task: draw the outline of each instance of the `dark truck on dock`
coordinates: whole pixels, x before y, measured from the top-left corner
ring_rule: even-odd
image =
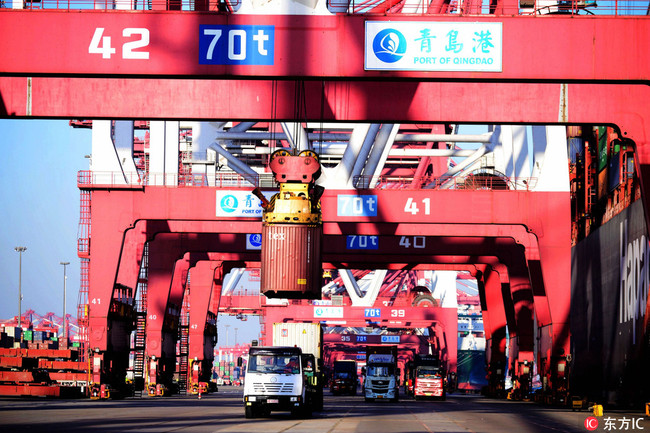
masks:
[[[335,395],[346,393],[352,395],[356,395],[358,382],[357,369],[356,361],[352,360],[339,360],[334,362],[333,370],[330,385],[331,392]]]

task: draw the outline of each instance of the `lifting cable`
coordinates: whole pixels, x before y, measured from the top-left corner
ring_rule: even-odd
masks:
[[[273,80],[272,86],[271,105],[271,121],[269,125],[271,136],[269,144],[270,149],[269,156],[269,161],[266,163],[270,162],[270,155],[272,155],[275,150],[276,144],[276,138],[275,133],[277,114],[277,100],[278,84],[277,80]]]
[[[324,80],[321,80],[321,87],[320,114],[319,112],[320,121],[319,146],[319,158],[322,151],[323,142],[324,124],[324,111],[325,97],[324,99],[325,93],[325,85]]]
[[[303,115],[304,113],[305,131],[308,141],[306,102],[306,96],[304,80],[296,80],[294,91],[295,96],[294,103],[294,117],[295,121],[293,135],[294,133],[294,146],[299,149],[300,147],[302,136],[301,132]],[[307,149],[309,147],[309,143],[303,143]],[[292,153],[297,154],[295,147]]]

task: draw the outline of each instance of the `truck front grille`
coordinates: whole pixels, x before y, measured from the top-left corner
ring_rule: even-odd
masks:
[[[389,387],[389,381],[385,381],[379,380],[381,381],[372,381],[371,384],[372,388],[378,391],[379,392],[387,391]]]
[[[277,394],[281,394],[285,393],[288,394],[292,392],[293,388],[293,383],[253,383],[253,391],[256,393]]]

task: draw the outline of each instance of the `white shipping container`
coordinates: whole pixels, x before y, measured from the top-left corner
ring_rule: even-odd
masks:
[[[21,327],[7,326],[6,326],[4,331],[8,336],[12,337],[17,340],[20,340],[23,330]]]
[[[314,355],[316,359],[320,359],[322,353],[321,349],[322,333],[321,325],[317,323],[273,323],[273,346],[283,346],[300,347],[304,353],[310,353]]]

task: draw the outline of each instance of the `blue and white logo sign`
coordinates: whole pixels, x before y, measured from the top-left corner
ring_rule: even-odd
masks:
[[[261,234],[254,233],[256,234],[247,234],[246,237],[246,249],[249,250],[261,250],[262,238]]]
[[[365,70],[435,71],[458,71],[501,72],[503,44],[502,39],[502,23],[493,22],[412,22],[367,21],[365,31]]]
[[[218,190],[216,193],[216,217],[248,217],[261,218],[263,210],[261,206],[261,201],[254,195],[251,192],[239,190]],[[268,200],[275,193],[272,191],[264,191],[263,193]]]
[[[376,57],[383,62],[388,63],[392,63],[396,62],[402,58],[406,51],[406,40],[402,33],[392,28],[389,28],[382,30],[374,37],[372,47]]]
[[[343,307],[314,306],[313,317],[316,318],[343,318],[344,316],[343,311]]]

